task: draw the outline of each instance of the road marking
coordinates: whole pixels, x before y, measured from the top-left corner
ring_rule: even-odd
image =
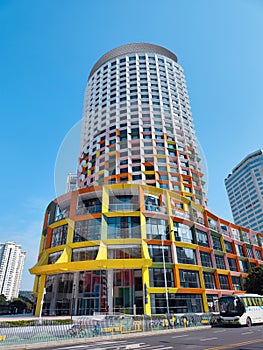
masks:
[[[156,350],[161,349],[161,350],[166,349],[173,348],[171,347],[164,347],[164,345],[154,345],[154,348],[153,345],[148,344],[147,347],[150,347],[151,350]]]
[[[217,331],[214,331],[214,333],[222,333],[226,331],[227,330],[221,330]]]
[[[247,331],[249,332],[245,332],[241,333],[242,335],[253,334],[253,331]]]
[[[180,335],[176,336],[172,336],[172,338],[178,338],[187,337],[190,335]]]
[[[201,341],[207,341],[219,339],[216,337],[212,337],[210,338],[205,338],[199,340]]]
[[[249,341],[238,343],[230,344],[216,347],[204,349],[207,350],[217,350],[232,349],[239,346],[247,345],[256,343],[263,342],[263,338],[259,339],[257,339]]]
[[[87,348],[87,345],[74,345],[74,346],[73,348],[73,344],[72,346],[68,346],[57,348],[55,349],[60,350],[70,349],[83,348]]]

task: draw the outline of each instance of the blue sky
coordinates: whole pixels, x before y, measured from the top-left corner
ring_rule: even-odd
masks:
[[[64,191],[67,171],[75,171],[79,145],[79,134],[85,85],[91,68],[104,53],[118,46],[134,42],[148,42],[158,44],[175,52],[185,71],[197,136],[205,154],[208,168],[208,188],[209,208],[216,214],[228,220],[232,220],[223,180],[234,166],[249,153],[262,148],[263,104],[263,2],[259,0],[137,0],[130,1],[106,0],[90,1],[86,0],[0,0],[0,50],[1,64],[0,68],[1,162],[0,241],[12,240],[22,245],[27,254],[21,289],[32,289],[33,277],[29,275],[28,268],[32,267],[36,261],[43,217],[46,206],[57,195]],[[62,166],[63,160],[67,158],[67,166]]]

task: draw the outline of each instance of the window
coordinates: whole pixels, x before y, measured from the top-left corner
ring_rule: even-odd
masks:
[[[126,259],[141,258],[141,246],[139,245],[109,245],[108,248],[108,259]]]
[[[136,167],[132,167],[132,171],[134,172],[141,171],[141,167],[139,166],[134,166]]]
[[[235,244],[236,249],[238,257],[239,256],[244,256],[244,254],[242,246],[238,244]]]
[[[224,241],[226,252],[231,253],[233,254],[233,250],[232,243],[228,241]]]
[[[187,264],[196,264],[196,260],[195,251],[192,249],[186,248],[176,247],[177,256],[178,260],[178,263]]]
[[[215,250],[220,250],[221,252],[222,248],[220,238],[216,236],[212,235],[213,247]]]
[[[208,289],[215,289],[215,283],[214,274],[212,273],[207,272],[203,272],[204,280],[205,284],[205,288]]]
[[[226,275],[218,275],[221,289],[230,289],[229,285],[228,276]]]
[[[199,274],[197,271],[187,270],[179,270],[180,278],[180,284],[182,288],[198,288],[200,287]]]
[[[95,260],[96,259],[99,247],[84,247],[83,248],[79,248],[75,249],[72,250],[72,260],[73,262],[76,261]]]
[[[236,276],[232,276],[232,281],[234,289],[235,290],[242,290],[241,281],[240,282],[240,277]]]
[[[129,195],[117,195],[113,196],[110,196],[109,201],[109,211],[135,211],[139,209],[138,196],[134,195],[135,196]]]
[[[237,269],[236,260],[232,258],[228,258],[229,267],[231,271],[237,271]]]
[[[251,247],[246,246],[247,254],[249,258],[254,258],[253,251]]]
[[[79,242],[93,240],[100,240],[101,238],[101,219],[91,219],[93,220],[89,220],[77,221],[75,224],[73,242]]]
[[[132,178],[134,181],[139,180],[143,179],[142,178],[142,176],[140,175],[133,175]]]
[[[212,263],[210,253],[208,253],[200,251],[200,255],[202,266],[208,267],[212,267]]]
[[[196,229],[196,232],[197,242],[199,245],[208,247],[209,246],[207,233],[202,231],[198,229]]]
[[[215,255],[216,263],[218,269],[226,269],[224,258],[223,256]]]
[[[166,220],[154,218],[146,217],[146,230],[147,238],[150,239],[162,239],[162,237],[166,239],[169,239],[168,226],[168,221]]]
[[[140,238],[140,218],[138,217],[134,217],[127,216],[123,217],[109,217],[107,218],[108,228],[108,239],[133,238]]]
[[[148,245],[149,252],[150,258],[151,258],[153,262],[163,262],[163,254],[164,256],[165,262],[172,263],[172,259],[170,246],[151,245]]]
[[[181,241],[185,242],[194,243],[193,240],[193,235],[191,227],[182,223],[174,222],[174,227],[175,237],[176,241]]]
[[[255,252],[256,253],[256,257],[258,260],[262,260],[261,252],[260,251],[256,249]]]
[[[145,195],[145,209],[148,211],[156,211],[158,212],[165,208],[163,207],[161,207],[159,201],[159,197],[157,197],[149,195]]]
[[[67,234],[68,225],[66,224],[67,225],[60,226],[53,229],[52,232],[51,247],[53,247],[66,244],[66,240]]]
[[[151,268],[149,269],[150,281],[150,286],[153,287],[164,287],[165,285],[165,279],[164,274],[165,272],[163,268]],[[167,287],[174,287],[174,280],[173,269],[169,268],[166,268],[166,277]]]
[[[248,273],[248,265],[246,260],[239,260],[240,270],[245,273]]]
[[[146,174],[145,176],[146,180],[154,180],[155,179],[155,175],[153,174]]]
[[[96,213],[101,212],[101,203],[100,199],[97,198],[85,199],[80,196],[78,197],[77,214],[78,215],[83,215],[91,213]],[[114,161],[115,163],[115,160]]]
[[[48,264],[52,264],[56,263],[58,259],[59,259],[62,254],[63,251],[57,251],[59,252],[55,252],[50,254],[49,253]]]

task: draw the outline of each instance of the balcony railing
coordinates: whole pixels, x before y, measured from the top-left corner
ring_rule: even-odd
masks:
[[[202,217],[198,217],[196,220],[196,222],[200,224],[205,225],[204,219]]]
[[[59,214],[56,216],[54,221],[57,222],[55,221],[60,221],[61,220],[69,217],[69,211]]]
[[[223,235],[230,237],[230,234],[227,228],[228,227],[222,226],[220,226],[221,230]]]
[[[213,230],[217,232],[218,232],[218,228],[217,225],[210,223],[209,222],[209,227]]]
[[[126,211],[124,212],[131,211],[138,211],[140,209],[140,205],[139,204],[129,203],[123,203],[121,204],[109,204],[109,211],[112,212],[119,212]]]
[[[166,208],[156,205],[150,204],[145,204],[145,210],[148,211],[157,212],[166,213]]]
[[[184,212],[174,209],[172,209],[172,214],[173,216],[177,216],[182,218],[189,219],[189,214],[188,212]]]
[[[100,205],[93,205],[95,206],[85,207],[81,207],[77,208],[76,213],[78,215],[85,215],[90,214],[97,213],[101,212],[102,208],[102,206]]]

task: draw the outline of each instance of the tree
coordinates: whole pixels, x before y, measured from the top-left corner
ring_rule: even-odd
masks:
[[[0,305],[7,305],[7,300],[5,295],[3,294],[1,294],[0,297]]]
[[[258,294],[263,295],[263,266],[257,266],[252,269],[252,270],[248,275],[245,285],[245,289],[247,293],[254,293]]]
[[[24,312],[25,310],[26,312],[27,306],[27,305],[22,299],[18,298],[14,298],[12,302],[9,304],[12,306],[16,309],[16,313],[20,314]]]

